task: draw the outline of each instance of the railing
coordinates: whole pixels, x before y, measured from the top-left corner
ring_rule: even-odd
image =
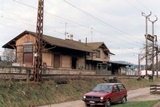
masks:
[[[150,93],[155,94],[160,94],[160,85],[150,85]]]

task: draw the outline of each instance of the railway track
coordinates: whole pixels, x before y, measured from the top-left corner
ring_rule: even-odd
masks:
[[[84,74],[86,75],[82,74],[42,74],[40,75],[43,79],[47,79],[60,78],[75,79],[91,78],[98,78],[107,79],[111,78],[124,79],[134,79],[138,77],[137,75],[100,75],[98,74],[94,75],[88,74],[90,75]],[[20,73],[0,73],[0,79],[21,79],[32,78],[33,74],[31,73],[32,74]]]

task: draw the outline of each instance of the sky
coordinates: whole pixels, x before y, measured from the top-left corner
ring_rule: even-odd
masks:
[[[73,39],[77,41],[80,40],[84,43],[87,37],[87,42],[104,42],[111,52],[116,55],[111,55],[110,61],[124,61],[129,62],[134,64],[138,64],[138,54],[142,54],[146,51],[142,48],[144,48],[145,42],[145,18],[142,14],[142,11],[146,16],[152,12],[151,16],[149,17],[151,21],[156,20],[156,17],[159,18],[160,14],[159,8],[160,0],[44,0],[44,22],[43,33],[47,35],[63,39],[67,39],[68,35],[73,34]],[[36,24],[37,16],[38,0],[0,0],[0,54],[2,54],[3,50],[2,46],[21,33],[25,30],[33,31],[36,32]],[[158,20],[154,24],[154,34],[158,36],[158,44],[159,46],[160,37],[157,35],[160,35],[160,21]],[[152,25],[150,21],[146,21],[148,22],[148,33],[152,35]],[[144,64],[146,60],[142,60],[141,63]],[[67,33],[65,36],[65,31]]]

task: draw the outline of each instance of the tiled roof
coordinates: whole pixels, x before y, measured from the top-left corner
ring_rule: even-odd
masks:
[[[106,52],[111,54],[114,55],[111,51],[110,53],[110,51],[107,46],[106,46],[104,42],[90,42],[92,43],[87,43],[87,45],[91,47],[92,50],[96,50],[101,47],[103,46],[104,47],[104,51],[106,51]]]
[[[58,38],[56,38],[51,36],[43,35],[43,40],[49,44],[52,45],[60,47],[67,48],[71,49],[76,50],[87,52],[92,52],[92,51],[91,47],[85,45],[87,44],[80,42],[72,40],[65,40]],[[9,42],[2,46],[4,48],[14,48],[10,46],[7,44],[15,44],[15,41],[20,38],[25,34],[30,34],[34,36],[36,36],[36,33],[34,32],[29,31],[25,31],[23,32],[17,36],[13,39],[9,41]]]
[[[93,42],[91,43],[87,43],[88,47],[89,46],[94,50],[98,49],[98,48],[105,43],[101,42]]]
[[[105,42],[95,42],[87,43],[87,46],[86,43],[81,42],[67,39],[66,40],[54,37],[53,36],[43,35],[43,40],[49,44],[52,45],[64,48],[68,48],[70,49],[82,51],[87,52],[93,52],[93,50],[95,50],[102,46],[104,47],[104,49],[106,52],[114,55],[114,54],[110,52],[110,51],[104,43]],[[16,40],[20,38],[24,35],[27,34],[32,34],[30,35],[36,36],[36,33],[35,32],[27,31],[27,30],[23,32],[14,38],[4,45],[1,47],[6,48],[12,48],[12,49],[15,47],[12,47],[15,43]]]
[[[76,41],[67,39],[65,40],[53,37],[44,35],[43,39],[52,45],[55,45],[61,47],[68,48],[76,50],[84,51],[88,52],[92,52],[92,49],[88,46],[85,45],[87,44],[80,42]]]

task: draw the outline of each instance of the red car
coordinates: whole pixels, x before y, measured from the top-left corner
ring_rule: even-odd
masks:
[[[91,92],[87,93],[84,95],[82,100],[85,102],[86,106],[95,105],[104,105],[106,107],[110,107],[111,105],[111,103],[116,102],[126,103],[127,99],[127,91],[124,85],[120,83],[101,83],[103,84],[98,84]]]

